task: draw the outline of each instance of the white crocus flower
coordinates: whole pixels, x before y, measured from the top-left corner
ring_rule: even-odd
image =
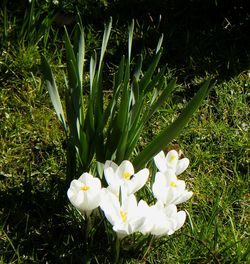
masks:
[[[83,173],[77,181],[76,179],[71,182],[70,187],[67,192],[67,195],[70,201],[83,215],[86,214],[87,218],[91,213],[91,211],[99,206],[101,199],[101,183],[99,179],[92,176],[91,174],[87,173]]]
[[[170,169],[174,171],[176,175],[178,175],[182,173],[182,172],[186,170],[189,164],[189,160],[188,158],[184,158],[180,159],[179,158],[177,151],[173,150],[171,150],[165,155],[163,151],[159,152],[154,158],[154,161],[156,165],[160,172],[164,172]]]
[[[138,231],[140,226],[144,220],[142,216],[138,214],[138,207],[136,199],[134,195],[132,194],[128,196],[124,195],[121,199],[121,204],[120,202],[116,195],[115,195],[107,189],[104,189],[102,193],[102,200],[100,206],[104,213],[107,219],[113,227],[113,229],[117,234],[119,238],[122,238],[133,233]]]
[[[156,173],[155,180],[152,186],[152,190],[154,195],[157,199],[158,200],[164,203],[164,205],[174,204],[176,205],[182,203],[186,201],[191,197],[193,193],[186,190],[185,187],[185,182],[182,180],[178,180],[173,170],[169,170],[164,173],[158,172]]]
[[[173,204],[166,207],[164,205],[161,201],[157,201],[155,205],[150,206],[143,200],[138,203],[138,209],[145,219],[143,223],[140,228],[140,232],[143,234],[151,234],[156,236],[171,235],[176,231],[183,226],[186,218],[186,212],[182,211],[177,212],[177,207]]]
[[[108,184],[108,189],[113,192],[116,196],[118,196],[120,189],[121,188],[122,188],[124,193],[128,195],[133,194],[143,187],[145,184],[148,178],[149,174],[149,170],[145,168],[136,173],[134,172],[134,168],[131,162],[127,160],[124,160],[119,166],[113,162],[109,160],[105,162],[104,171],[104,175],[106,180]]]

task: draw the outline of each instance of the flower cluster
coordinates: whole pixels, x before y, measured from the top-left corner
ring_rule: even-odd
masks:
[[[152,192],[157,201],[152,206],[143,200],[137,201],[135,193],[145,185],[149,176],[149,170],[145,168],[136,173],[130,161],[125,160],[119,166],[112,161],[106,161],[104,165],[104,174],[108,187],[102,189],[100,180],[88,173],[84,173],[78,180],[73,180],[70,185],[67,194],[70,201],[85,217],[90,217],[91,211],[100,206],[105,216],[112,226],[114,230],[120,238],[131,234],[135,232],[140,232],[143,234],[151,234],[157,236],[170,235],[183,226],[186,216],[185,211],[177,211],[177,205],[186,201],[192,196],[192,192],[186,190],[185,182],[176,178],[189,166],[189,160],[186,158],[179,159],[178,153],[174,150],[170,150],[165,157],[163,150],[153,158],[158,169],[152,187]]]

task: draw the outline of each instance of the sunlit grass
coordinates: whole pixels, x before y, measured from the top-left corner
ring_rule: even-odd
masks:
[[[249,182],[246,177],[249,173],[249,160],[247,114],[249,110],[246,101],[248,96],[245,89],[245,85],[250,85],[239,77],[235,77],[228,82],[218,83],[206,101],[180,136],[173,143],[183,150],[184,154],[191,160],[191,167],[182,176],[189,185],[189,189],[194,190],[194,198],[184,206],[191,216],[182,230],[171,237],[167,237],[154,244],[144,260],[140,255],[126,253],[126,263],[172,263],[247,263],[248,246],[247,239],[249,235],[248,227],[249,215]],[[66,157],[62,142],[62,131],[58,124],[47,94],[38,94],[35,87],[25,81],[14,78],[6,81],[6,85],[0,94],[2,104],[1,109],[1,173],[1,210],[0,214],[1,224],[1,254],[3,263],[22,262],[29,260],[34,263],[39,259],[51,261],[81,262],[82,243],[81,230],[78,217],[67,210],[68,205],[62,181],[64,177]],[[166,112],[164,108],[152,118],[153,131],[146,131],[144,141],[149,141],[154,133],[167,122],[171,120],[171,109]],[[97,256],[104,256],[101,247],[97,245],[93,254],[99,263],[108,263],[108,255],[106,260]],[[176,108],[172,109],[173,116],[182,106],[181,101]],[[58,232],[60,232],[61,243],[58,242]]]

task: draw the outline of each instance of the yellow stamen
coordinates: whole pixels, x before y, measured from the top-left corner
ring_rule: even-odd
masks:
[[[120,212],[120,216],[121,216],[123,222],[126,222],[127,220],[127,212],[125,212],[121,210]]]
[[[130,172],[126,171],[124,171],[123,174],[123,178],[127,179],[125,180],[130,180],[130,179],[132,175]]]
[[[87,191],[91,188],[89,186],[85,185],[84,184],[81,188],[82,191]]]
[[[176,188],[177,186],[175,182],[171,181],[169,183],[170,188],[171,187],[172,187]]]
[[[175,155],[170,155],[170,162],[171,162],[175,161],[176,157]]]

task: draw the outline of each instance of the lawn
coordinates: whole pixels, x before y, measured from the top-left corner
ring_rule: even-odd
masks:
[[[41,21],[49,25],[46,29],[37,27],[43,32],[33,28],[30,23],[29,8],[22,25],[18,25],[19,13],[12,15],[10,7],[6,4],[7,9],[2,5],[0,22],[3,26],[0,32],[2,40],[0,47],[0,185],[0,263],[84,263],[85,248],[84,233],[85,225],[77,211],[70,204],[66,194],[68,187],[65,183],[67,162],[64,132],[59,123],[43,81],[40,65],[40,54],[45,53],[55,74],[60,93],[64,96],[65,51],[63,40],[63,28],[45,21],[42,9],[35,13],[35,24]],[[139,141],[138,149],[143,149],[161,129],[174,120],[199,88],[205,79],[210,78],[214,79],[214,86],[196,113],[180,134],[167,146],[161,146],[169,150],[174,148],[182,151],[184,156],[190,158],[190,167],[179,177],[186,181],[189,190],[194,192],[193,197],[179,208],[188,211],[188,216],[183,227],[171,236],[165,236],[152,242],[145,251],[128,250],[124,249],[120,253],[124,263],[250,263],[249,224],[250,217],[249,174],[249,121],[250,75],[245,62],[248,57],[244,53],[247,48],[242,49],[245,61],[241,64],[237,59],[239,54],[231,47],[229,57],[225,56],[225,50],[221,50],[222,58],[208,57],[201,70],[199,57],[203,49],[198,48],[198,53],[193,49],[186,48],[193,54],[189,58],[190,65],[180,59],[175,65],[173,55],[168,66],[168,76],[177,78],[177,88],[172,98],[167,99],[159,110],[151,118]],[[89,252],[91,263],[112,263],[112,252],[101,224],[96,232],[94,243]],[[123,32],[124,27],[117,22],[108,50],[109,62],[105,69],[105,76],[112,75],[120,58],[121,48],[128,36]],[[135,54],[141,46],[147,62],[152,54],[150,36],[153,26],[149,24],[150,30],[138,19],[135,25]],[[102,22],[86,26],[86,44],[87,54],[100,47]],[[110,78],[104,81],[107,86],[107,102],[109,99],[109,88]],[[100,1],[101,10],[107,10],[106,1]],[[166,51],[162,64],[170,56]],[[49,37],[46,42],[45,37],[40,41],[41,35]],[[230,66],[226,72],[226,67],[230,60]],[[145,44],[141,42],[145,34]],[[127,243],[131,243],[132,238],[128,238]],[[69,25],[68,30],[72,29],[73,25]],[[146,195],[142,190],[141,196]]]

